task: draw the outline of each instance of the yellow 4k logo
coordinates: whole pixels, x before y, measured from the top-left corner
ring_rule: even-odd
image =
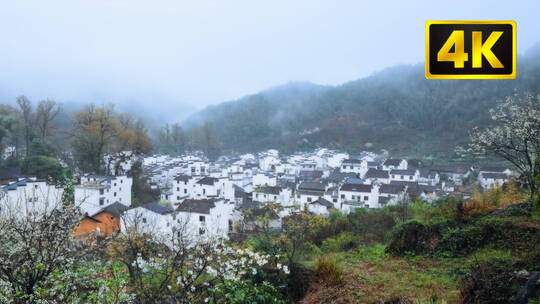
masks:
[[[508,79],[516,77],[516,23],[512,21],[427,21],[426,26],[426,78],[431,79]]]
[[[491,50],[491,49],[504,32],[498,31],[492,32],[484,43],[482,43],[482,31],[472,31],[472,68],[482,68],[482,56],[484,56],[493,68],[502,68],[504,67]],[[464,31],[454,30],[448,39],[439,51],[437,55],[437,61],[454,61],[454,68],[464,68],[464,62],[468,60],[468,54],[464,50]],[[450,51],[453,46],[455,51],[450,53]]]

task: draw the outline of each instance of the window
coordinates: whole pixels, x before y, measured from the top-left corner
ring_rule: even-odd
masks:
[[[99,203],[100,206],[104,205],[104,198],[100,198]]]
[[[411,176],[409,176],[409,180],[412,180],[413,177]]]
[[[205,216],[199,216],[199,221],[201,222],[205,222]]]
[[[181,188],[177,187],[177,191],[180,191],[180,189]]]
[[[187,194],[187,189],[184,189],[184,194]]]
[[[203,235],[205,233],[205,229],[203,228],[199,228],[199,235]]]
[[[276,194],[275,196],[274,194],[274,200],[278,199],[277,198]]]
[[[345,199],[345,195],[343,193],[341,196],[341,199]]]
[[[307,200],[307,202],[312,202],[312,198],[310,197],[308,197]]]
[[[334,203],[337,203],[337,199],[335,197],[333,200]]]
[[[142,220],[143,223],[146,223],[147,221],[146,217],[145,219],[144,217]]]
[[[117,186],[117,183],[114,183],[114,186]]]
[[[353,166],[350,166],[350,169],[353,169]]]
[[[364,200],[367,201],[368,200],[368,196],[364,196]]]
[[[115,193],[114,191],[114,197],[118,196],[117,195],[116,191]]]
[[[206,189],[203,188],[203,194],[206,194]]]
[[[119,181],[121,182],[120,183],[122,184],[123,183],[123,179]]]
[[[233,231],[233,222],[234,221],[230,220],[228,222],[229,231]]]
[[[104,189],[100,189],[99,193],[101,194],[99,195],[103,195],[104,193]]]
[[[404,177],[402,174],[400,177],[403,181]]]
[[[180,196],[177,196],[177,200],[180,200]]]

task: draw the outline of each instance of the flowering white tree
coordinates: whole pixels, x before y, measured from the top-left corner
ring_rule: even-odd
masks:
[[[73,264],[78,252],[72,245],[71,238],[73,229],[80,219],[79,209],[70,204],[64,204],[59,200],[47,200],[40,208],[33,208],[33,203],[26,200],[3,205],[0,209],[0,275],[1,297],[9,298],[16,303],[33,303],[37,301],[36,295],[40,287],[46,284],[53,272],[58,269],[67,269]]]
[[[477,154],[486,155],[494,155],[505,159],[514,165],[529,189],[532,196],[538,191],[535,181],[535,177],[540,173],[540,164],[536,162],[540,157],[540,96],[533,96],[528,94],[523,96],[515,96],[507,97],[505,101],[498,104],[495,108],[490,110],[491,118],[495,123],[495,126],[484,130],[474,129],[471,134],[471,142],[467,151]]]
[[[234,249],[226,244],[224,240],[213,238],[200,238],[194,239],[188,230],[189,222],[181,222],[171,226],[170,231],[148,234],[149,227],[141,224],[131,223],[130,228],[119,234],[110,245],[109,250],[112,259],[121,261],[128,269],[131,277],[131,284],[140,301],[172,301],[176,303],[191,303],[200,301],[207,290],[217,282],[240,280],[250,275],[256,275],[262,268],[270,265],[275,269],[284,273],[288,273],[288,268],[277,263],[277,258],[253,252],[247,249]],[[132,222],[134,217],[129,218]]]

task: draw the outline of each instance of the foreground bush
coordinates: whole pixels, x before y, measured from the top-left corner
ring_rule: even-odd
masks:
[[[266,282],[259,285],[255,285],[251,281],[248,280],[244,281],[226,281],[217,285],[209,290],[209,297],[204,301],[213,304],[240,304],[247,303],[270,304],[285,304],[286,302],[280,292],[270,284]]]
[[[438,244],[438,240],[440,237],[438,232],[427,225],[415,220],[413,220],[396,227],[392,232],[390,241],[386,250],[389,253],[399,255],[403,255],[407,253],[421,254],[433,250]]]
[[[317,259],[315,266],[315,273],[321,283],[325,285],[340,285],[343,281],[343,273],[342,269],[338,266],[336,262],[331,259],[327,256],[322,256]]]

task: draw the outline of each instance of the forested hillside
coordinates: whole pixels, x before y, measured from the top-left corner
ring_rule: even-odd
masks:
[[[193,115],[183,123],[186,127],[210,121],[215,127],[225,150],[250,151],[273,147],[289,152],[312,148],[319,145],[346,149],[353,152],[363,149],[387,149],[395,154],[448,156],[455,146],[466,140],[470,129],[475,126],[485,126],[488,122],[488,109],[493,107],[495,102],[518,92],[540,93],[540,47],[537,46],[518,58],[517,80],[425,80],[423,64],[398,66],[386,69],[371,76],[334,87],[328,87],[307,83],[291,83],[236,100],[209,107]]]

